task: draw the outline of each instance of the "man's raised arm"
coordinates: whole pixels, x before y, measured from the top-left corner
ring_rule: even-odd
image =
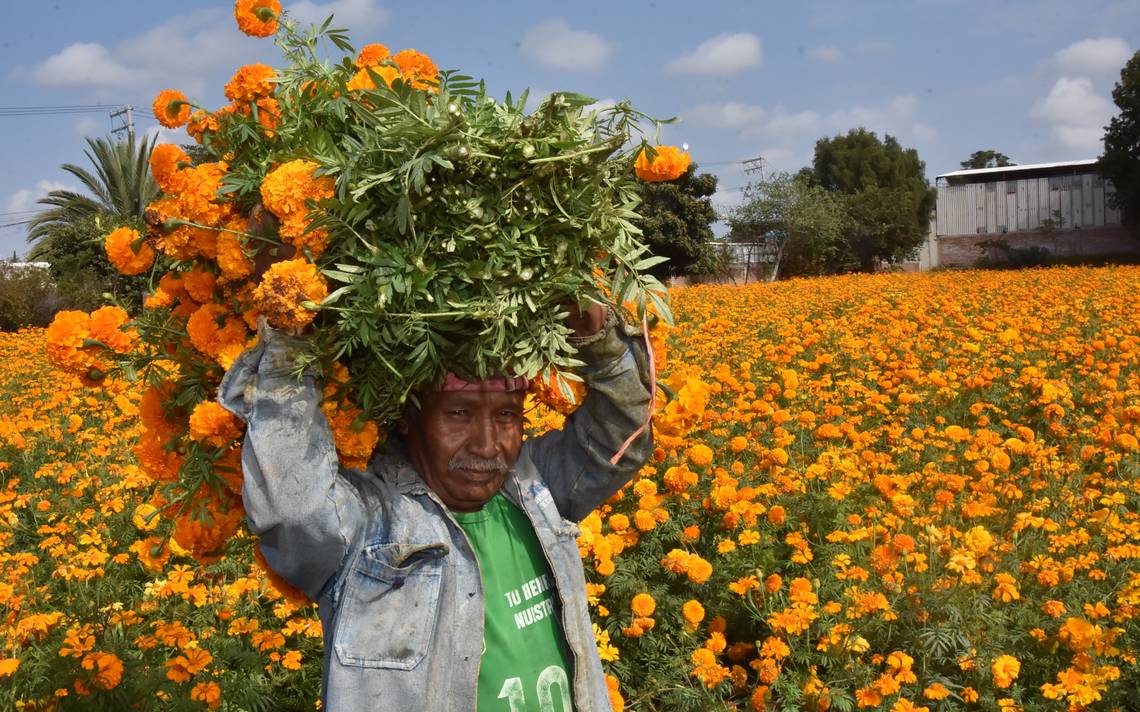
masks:
[[[562,430],[549,432],[535,439],[528,448],[530,456],[545,480],[563,517],[573,521],[580,521],[621,487],[639,470],[652,452],[652,434],[649,426],[631,442],[616,465],[610,459],[621,449],[627,438],[645,423],[650,403],[648,356],[642,335],[629,334],[611,309],[602,327],[592,334],[573,339],[578,348],[578,358],[587,363],[579,372],[586,382],[587,394],[579,408],[570,416]]]
[[[292,372],[292,359],[307,348],[306,340],[262,326],[259,344],[239,357],[226,374],[219,390],[219,403],[247,423],[242,455],[244,504],[251,530],[260,536],[262,552],[275,571],[314,600],[340,566],[364,513],[358,491],[339,473],[330,425],[319,407],[321,392],[313,373],[306,373],[299,382]]]

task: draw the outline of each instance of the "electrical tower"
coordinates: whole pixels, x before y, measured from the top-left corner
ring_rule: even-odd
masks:
[[[745,173],[750,174],[759,173],[761,182],[764,180],[763,167],[764,160],[762,156],[758,156],[758,157],[741,161],[745,167]]]
[[[126,132],[128,141],[133,141],[134,135],[133,110],[133,106],[128,104],[109,114],[113,122],[117,117],[126,117],[122,119],[122,125],[112,127],[111,133],[115,135]]]

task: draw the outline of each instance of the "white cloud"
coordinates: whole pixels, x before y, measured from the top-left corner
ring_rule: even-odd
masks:
[[[583,113],[587,113],[595,111],[603,111],[617,105],[617,100],[613,98],[608,97],[600,99],[589,105],[583,107]]]
[[[884,54],[888,52],[892,49],[892,43],[881,40],[869,40],[860,42],[855,46],[855,50],[861,54]]]
[[[1094,74],[1102,72],[1118,72],[1133,54],[1126,41],[1117,37],[1104,37],[1079,41],[1056,53],[1055,60],[1058,67],[1068,75]]]
[[[778,106],[771,112],[769,120],[765,123],[763,133],[774,136],[793,136],[816,131],[820,121],[819,115],[815,111],[786,112],[783,106]]]
[[[734,102],[728,102],[719,104],[703,104],[683,113],[684,117],[695,124],[717,129],[748,129],[756,127],[766,119],[768,112],[760,106]]]
[[[845,132],[851,129],[862,127],[880,134],[888,134],[909,139],[930,140],[936,136],[936,129],[916,119],[918,103],[914,95],[898,95],[881,106],[858,106],[833,112],[827,116],[826,122],[832,129]]]
[[[105,47],[99,44],[79,42],[68,46],[33,69],[32,76],[35,81],[48,86],[57,87],[80,87],[85,86],[108,87],[125,87],[139,83],[144,75],[137,70],[131,69],[122,63]]]
[[[80,191],[76,186],[54,181],[39,180],[33,188],[26,188],[20,189],[11,194],[5,204],[5,212],[12,213],[44,210],[45,207],[37,204],[38,200],[44,197],[53,190],[61,190]],[[15,216],[18,218],[23,216]]]
[[[135,94],[152,95],[162,88],[176,88],[193,97],[215,88],[218,73],[229,71],[250,60],[261,48],[240,33],[229,14],[218,10],[205,10],[175,17],[113,47],[85,42],[72,44],[32,68],[29,74],[33,81],[49,86],[83,90],[101,97],[120,99],[124,88]]]
[[[586,31],[572,29],[563,18],[551,18],[527,30],[521,42],[521,49],[526,55],[547,66],[570,71],[590,71],[600,69],[605,63],[614,51],[613,45],[599,35]]]
[[[843,53],[838,47],[831,45],[815,47],[809,52],[809,56],[814,60],[831,63],[837,63],[843,60]]]
[[[311,24],[321,24],[330,15],[334,16],[333,27],[350,27],[356,30],[378,28],[387,22],[390,16],[389,11],[376,5],[375,0],[337,0],[325,3],[318,3],[311,0],[300,0],[287,6],[286,11],[289,16],[299,21],[304,25]]]
[[[685,119],[695,124],[711,128],[736,130],[745,134],[765,135],[775,137],[790,137],[813,131],[819,126],[819,115],[814,111],[789,112],[781,104],[769,110],[757,105],[734,102],[727,102],[718,104],[702,104],[683,113]]]
[[[97,132],[100,122],[93,118],[85,116],[79,119],[74,126],[77,135],[87,137],[85,136],[90,136]]]
[[[719,189],[710,197],[710,201],[718,215],[725,216],[738,206],[743,203],[744,197],[744,192],[739,188],[730,188],[728,189]]]
[[[665,71],[670,74],[690,74],[708,76],[726,76],[761,66],[763,59],[762,41],[756,36],[748,33],[723,33],[703,42],[692,51],[680,56],[668,63]]]
[[[146,132],[146,136],[155,138],[157,144],[168,143],[178,145],[192,143],[193,139],[186,133],[184,128],[171,129],[159,126],[152,126]]]
[[[1090,151],[1099,150],[1104,128],[1113,114],[1113,103],[1096,93],[1092,81],[1086,77],[1060,77],[1047,96],[1036,104],[1031,112],[1033,117],[1053,124],[1054,135],[1062,145],[1068,148]]]

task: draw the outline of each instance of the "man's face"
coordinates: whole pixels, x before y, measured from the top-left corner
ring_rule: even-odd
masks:
[[[450,509],[462,512],[477,511],[499,491],[518,455],[522,444],[524,392],[443,391],[427,393],[421,400],[421,410],[405,417],[400,429],[406,437],[413,466],[428,485]]]

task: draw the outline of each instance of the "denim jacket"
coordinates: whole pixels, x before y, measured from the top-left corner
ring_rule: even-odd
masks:
[[[242,459],[244,476],[243,499],[251,530],[260,536],[261,550],[274,570],[318,603],[325,644],[323,690],[324,709],[330,712],[398,711],[469,712],[475,710],[484,621],[481,575],[472,547],[452,515],[411,466],[397,441],[375,454],[366,472],[339,468],[329,424],[319,409],[321,391],[314,373],[291,376],[291,360],[306,342],[263,328],[260,344],[238,358],[221,383],[218,402],[247,423]],[[634,441],[615,467],[609,460],[644,420],[649,402],[645,348],[631,333],[612,325],[578,349],[589,394],[563,428],[526,441],[501,490],[529,518],[552,571],[562,627],[573,662],[573,700],[577,712],[611,710],[588,610],[583,569],[576,541],[579,522],[631,478],[653,449],[649,430]]]

